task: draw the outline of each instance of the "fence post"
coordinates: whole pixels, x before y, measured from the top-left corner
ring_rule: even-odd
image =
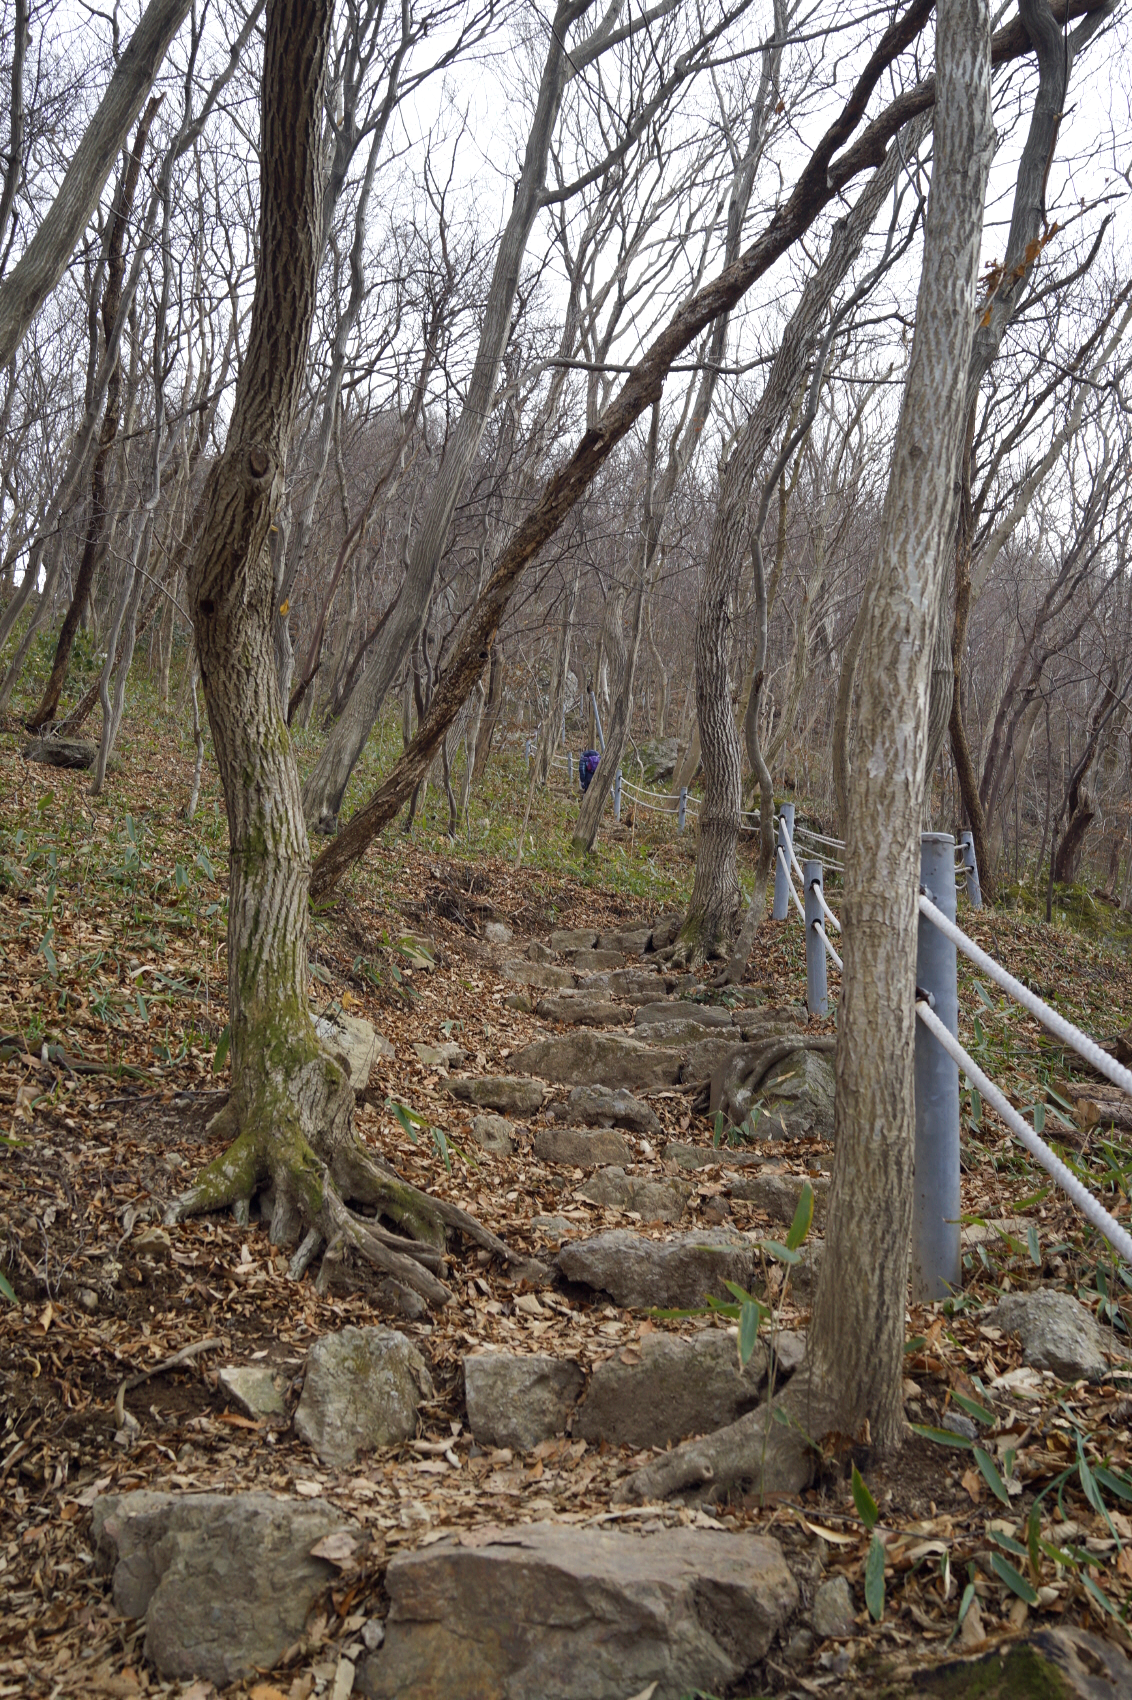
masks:
[[[572,751],[567,751],[568,773],[568,779],[571,789],[574,781],[573,760]]]
[[[616,822],[620,821],[621,813],[622,772],[619,768],[615,776],[613,788],[614,818]]]
[[[789,875],[776,854],[775,884],[772,916],[775,921],[783,921],[787,919],[789,911]],[[784,821],[789,837],[793,837],[795,806],[792,804],[783,804],[780,811],[778,830],[778,845],[789,862],[789,853],[786,848],[786,839],[783,828]]]
[[[529,765],[531,758],[531,747],[532,741],[529,737],[525,739],[525,757],[528,764]]]
[[[679,796],[678,817],[678,830],[681,834],[685,830],[687,795],[687,787],[681,789]]]
[[[810,1015],[825,1016],[828,1012],[827,966],[825,945],[815,926],[823,921],[823,913],[812,888],[815,884],[820,888],[823,884],[822,863],[814,859],[803,862],[805,914],[807,984],[807,1008]]]
[[[959,1290],[962,1282],[960,1207],[960,1111],[958,1067],[918,1019],[915,1034],[915,1154],[913,1231],[910,1278],[912,1302],[931,1302]],[[935,1013],[953,1035],[957,1035],[956,948],[929,920],[919,916],[916,986],[932,996]],[[956,916],[955,845],[951,834],[927,833],[921,839],[921,882],[934,904],[953,922]]]
[[[964,865],[966,869],[966,887],[968,898],[973,908],[982,909],[981,888],[973,839],[973,831],[965,830],[959,835]]]

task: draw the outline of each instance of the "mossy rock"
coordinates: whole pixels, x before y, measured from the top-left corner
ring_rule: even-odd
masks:
[[[1071,1628],[1037,1631],[1031,1638],[971,1659],[953,1660],[934,1669],[920,1672],[906,1682],[878,1688],[877,1700],[910,1700],[920,1696],[943,1700],[1122,1700],[1132,1692],[1132,1665],[1119,1646],[1099,1636]]]

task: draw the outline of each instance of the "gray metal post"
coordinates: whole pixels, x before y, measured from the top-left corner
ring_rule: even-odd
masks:
[[[776,865],[774,895],[772,918],[777,921],[787,920],[789,910],[789,876],[776,854]],[[789,861],[789,857],[783,827],[783,821],[791,838],[793,834],[795,808],[793,804],[783,804],[780,811],[778,835],[778,846]]]
[[[913,1230],[910,1278],[912,1302],[931,1302],[959,1290],[962,1281],[960,1207],[960,1107],[958,1067],[919,1020],[915,1036],[915,1157]],[[957,1036],[958,1014],[955,946],[925,917],[919,916],[916,986],[931,995],[935,1015]],[[956,914],[955,845],[950,834],[928,833],[921,840],[921,881],[934,904],[953,922]]]
[[[679,796],[678,817],[678,830],[681,834],[685,828],[686,819],[687,787],[681,789]]]
[[[570,786],[572,787],[574,778],[572,750],[567,752],[568,770],[568,778]]]
[[[622,773],[619,768],[615,776],[613,788],[614,818],[619,823],[621,816]]]
[[[807,1005],[809,1014],[824,1016],[828,1013],[827,966],[825,944],[815,929],[815,923],[823,923],[823,913],[812,888],[815,884],[819,887],[824,886],[821,861],[808,860],[803,863],[805,914],[807,982]]]
[[[528,737],[525,741],[525,757],[528,764],[530,763],[531,757],[531,750],[532,740]]]
[[[604,735],[596,698],[596,695],[591,689],[590,694],[593,706],[594,717],[600,746],[600,752],[604,754],[605,746]]]
[[[982,909],[981,888],[973,839],[973,832],[965,829],[960,836],[960,843],[966,874],[966,887],[968,898],[973,908]]]

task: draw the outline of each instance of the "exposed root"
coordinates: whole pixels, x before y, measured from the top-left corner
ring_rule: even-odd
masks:
[[[679,1493],[716,1498],[732,1488],[745,1487],[759,1494],[776,1493],[796,1494],[812,1482],[820,1452],[801,1425],[797,1414],[803,1402],[793,1380],[776,1401],[758,1407],[733,1423],[706,1436],[681,1444],[623,1480],[614,1495],[615,1503],[652,1503]]]

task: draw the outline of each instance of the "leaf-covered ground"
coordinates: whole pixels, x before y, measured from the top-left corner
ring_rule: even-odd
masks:
[[[345,1571],[282,1668],[226,1692],[271,1700],[332,1691],[340,1657],[358,1654],[362,1625],[380,1606],[384,1556],[459,1529],[550,1517],[588,1523],[628,1516],[773,1531],[805,1586],[844,1572],[859,1608],[858,1633],[844,1641],[774,1647],[757,1692],[850,1694],[953,1652],[1006,1642],[1037,1620],[1078,1622],[1121,1639],[1132,1593],[1131,1376],[1122,1376],[1126,1290],[1109,1254],[978,1099],[964,1093],[965,1290],[953,1304],[912,1310],[908,1325],[908,1415],[928,1429],[954,1409],[977,1423],[977,1448],[914,1438],[890,1469],[867,1469],[855,1497],[842,1456],[800,1502],[612,1510],[613,1487],[641,1458],[565,1439],[523,1456],[477,1449],[464,1429],[459,1360],[484,1341],[596,1360],[633,1351],[648,1328],[722,1326],[717,1318],[668,1323],[570,1295],[531,1291],[467,1246],[453,1253],[454,1304],[424,1323],[399,1323],[430,1359],[438,1394],[415,1443],[364,1458],[353,1473],[327,1471],[283,1423],[260,1426],[225,1405],[216,1372],[225,1363],[267,1362],[296,1401],[309,1344],[342,1324],[387,1321],[365,1270],[347,1270],[326,1297],[290,1280],[260,1221],[240,1230],[227,1215],[160,1231],[163,1206],[214,1148],[206,1124],[224,1098],[226,826],[208,767],[196,822],[183,823],[192,755],[154,708],[125,734],[105,796],[91,800],[86,777],[23,763],[14,724],[0,739],[0,1264],[16,1298],[1,1302],[0,1696],[210,1694],[206,1686],[159,1682],[140,1658],[141,1627],[116,1617],[88,1546],[88,1506],[107,1488],[258,1489],[331,1498],[374,1536],[362,1568]],[[429,802],[411,840],[391,831],[311,930],[311,1001],[367,1015],[394,1045],[396,1059],[379,1063],[358,1116],[365,1135],[412,1180],[455,1198],[520,1251],[553,1255],[531,1218],[563,1214],[581,1234],[630,1223],[574,1196],[582,1173],[536,1163],[527,1127],[510,1159],[480,1151],[441,1074],[417,1061],[413,1043],[456,1038],[477,1072],[500,1072],[538,1023],[505,1007],[501,962],[556,926],[618,927],[678,902],[690,887],[692,846],[666,817],[610,825],[587,863],[567,852],[571,805],[561,789],[534,804],[521,866],[514,865],[525,794],[521,740],[494,757],[467,834],[450,845]],[[1079,1131],[1073,1102],[1096,1083],[1025,1015],[961,974],[962,1037],[1019,1108],[1037,1111],[1063,1155],[1126,1221],[1132,1152],[1126,1136]],[[1132,994],[1122,942],[1009,913],[960,916],[987,949],[1102,1040],[1129,1028]],[[1102,1384],[1067,1387],[1021,1366],[1018,1343],[995,1329],[984,1307],[1039,1280],[1066,1288],[1098,1311],[1110,1332],[1113,1374]],[[765,927],[751,974],[776,1004],[797,1006],[805,991],[802,932],[796,921]],[[682,1227],[718,1220],[781,1233],[750,1206],[727,1199],[727,1150],[702,1171]],[[669,1133],[707,1145],[714,1130],[679,1089],[651,1100]],[[487,946],[477,934],[489,914],[514,930],[512,947]],[[830,1147],[789,1150],[798,1170],[829,1168]],[[778,1302],[782,1323],[805,1326],[787,1285]],[[396,1101],[423,1123],[414,1143],[392,1112]],[[411,939],[427,940],[436,965],[424,967]],[[166,1359],[210,1343],[169,1370]]]

